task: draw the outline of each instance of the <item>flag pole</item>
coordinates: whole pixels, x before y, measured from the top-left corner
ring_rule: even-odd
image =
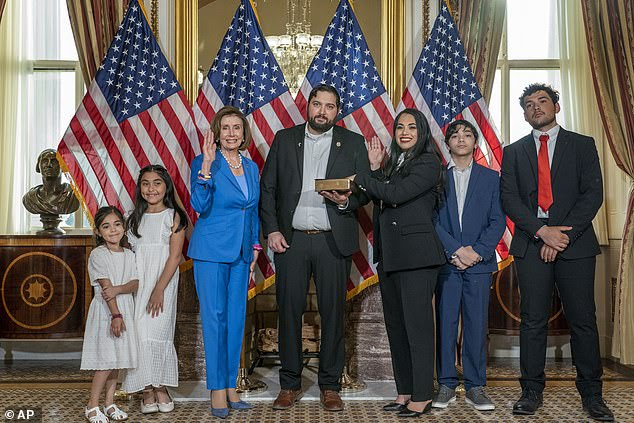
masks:
[[[247,333],[245,324],[245,330],[240,357],[240,366],[238,372],[236,383],[236,392],[243,394],[247,396],[267,391],[268,385],[264,382],[257,380],[253,380],[249,379],[249,375],[247,370],[246,345]]]
[[[451,7],[450,2],[449,0],[445,0],[445,3],[448,9],[449,14],[452,15],[453,15],[453,12]]]
[[[405,28],[404,7],[401,0],[382,0],[381,5],[381,60],[380,64],[381,72],[381,77],[385,84],[387,92],[392,100],[392,104],[394,107],[404,89],[405,51],[404,28]]]
[[[198,2],[193,0],[175,0],[175,47],[174,70],[177,78],[190,104],[193,104],[198,93],[198,83],[197,79],[198,63]]]

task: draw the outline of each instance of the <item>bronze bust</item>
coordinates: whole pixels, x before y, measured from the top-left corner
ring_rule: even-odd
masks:
[[[60,215],[72,213],[78,209],[79,203],[75,196],[71,186],[67,183],[62,183],[61,176],[61,169],[56,157],[56,151],[53,149],[46,149],[39,154],[37,161],[36,172],[41,173],[43,183],[32,188],[23,196],[22,200],[25,207],[30,213],[39,214],[45,230],[36,232],[39,234],[64,234],[63,230],[57,227],[61,220]]]

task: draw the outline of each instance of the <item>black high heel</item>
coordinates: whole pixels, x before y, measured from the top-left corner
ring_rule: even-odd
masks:
[[[397,402],[393,402],[383,406],[383,410],[389,412],[399,412],[407,409],[406,404],[402,404]]]
[[[430,400],[425,407],[422,412],[411,410],[405,406],[405,409],[398,412],[397,416],[400,417],[418,417],[424,414],[427,414],[431,412],[431,402]]]

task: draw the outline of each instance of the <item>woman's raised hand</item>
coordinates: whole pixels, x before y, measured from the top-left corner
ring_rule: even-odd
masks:
[[[211,165],[215,159],[216,155],[216,149],[215,138],[212,130],[208,130],[204,135],[204,141],[202,150],[203,154],[203,160],[201,170],[204,175],[209,175]]]
[[[368,150],[368,159],[370,163],[370,167],[372,171],[378,170],[379,169],[384,158],[386,153],[378,137],[375,135],[372,139],[369,145]]]

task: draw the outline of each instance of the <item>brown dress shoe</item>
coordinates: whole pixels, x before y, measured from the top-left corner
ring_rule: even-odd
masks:
[[[338,391],[328,390],[321,390],[320,401],[323,408],[327,411],[342,411],[344,408],[344,404],[339,395]]]
[[[302,396],[301,389],[293,390],[288,390],[282,389],[273,403],[272,408],[276,410],[285,410],[291,408]]]

